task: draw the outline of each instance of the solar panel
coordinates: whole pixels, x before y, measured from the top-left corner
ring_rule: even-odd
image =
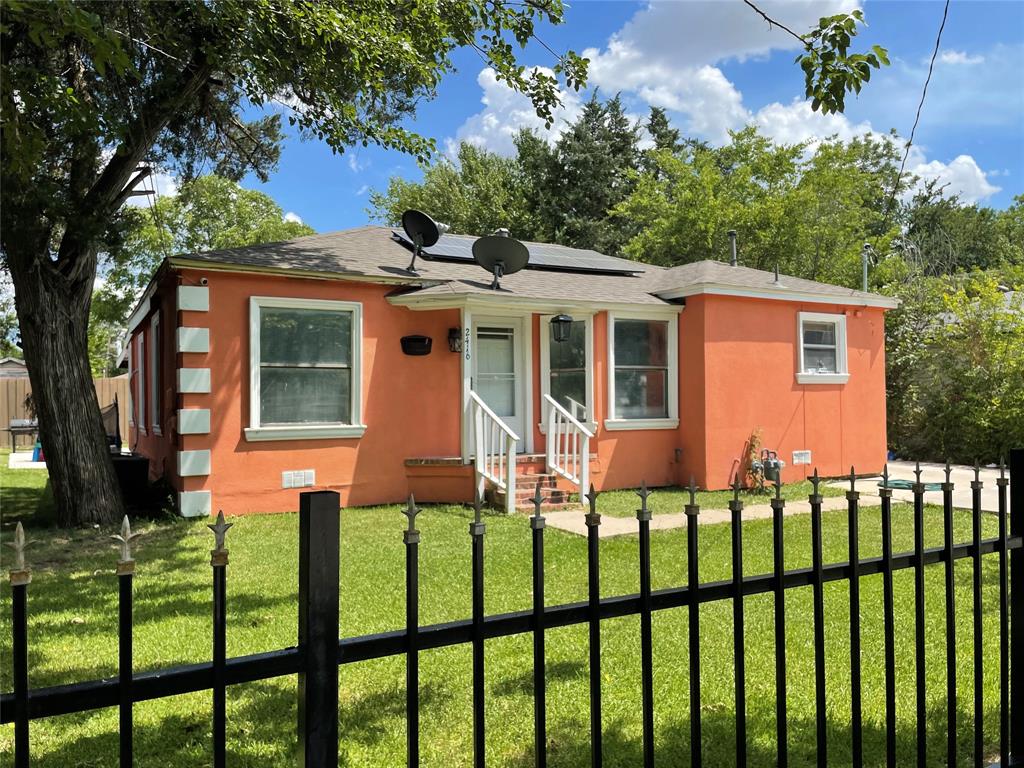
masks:
[[[537,269],[614,274],[634,274],[644,272],[644,264],[608,256],[592,250],[571,248],[544,243],[524,242],[531,254],[527,269]],[[469,236],[442,234],[435,245],[422,250],[423,258],[430,260],[473,262],[472,244],[479,238]],[[396,231],[395,236],[411,248],[412,244],[406,236]]]

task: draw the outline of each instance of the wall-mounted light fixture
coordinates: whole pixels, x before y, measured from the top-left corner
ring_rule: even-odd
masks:
[[[462,351],[462,342],[461,329],[456,327],[448,329],[448,337],[447,335],[449,351],[457,353]]]
[[[567,341],[570,337],[573,318],[566,314],[560,314],[555,316],[551,320],[552,334],[553,340],[560,343]]]

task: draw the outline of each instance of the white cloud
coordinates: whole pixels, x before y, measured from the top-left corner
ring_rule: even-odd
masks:
[[[957,194],[965,203],[979,203],[1002,190],[989,182],[986,174],[970,155],[960,155],[948,164],[936,160],[928,161],[921,159],[915,163],[908,162],[908,170],[925,181],[937,180],[941,184],[946,186],[947,195]],[[912,149],[911,158],[915,155]]]
[[[357,196],[362,196],[366,194],[369,190],[369,186],[366,184],[362,184],[359,188],[356,193]]]
[[[512,90],[506,83],[498,81],[497,75],[492,68],[484,68],[476,80],[484,92],[481,99],[484,109],[466,120],[456,132],[455,141],[448,140],[446,150],[449,155],[454,155],[459,140],[506,155],[512,154],[514,150],[514,138],[521,128],[533,129],[538,135],[552,141],[560,133],[566,122],[571,122],[580,114],[581,102],[580,95],[573,91],[560,91],[562,105],[554,110],[554,119],[550,127],[545,127],[544,121],[538,116],[528,97]],[[550,70],[540,69],[551,75]]]
[[[350,169],[354,174],[364,170],[370,166],[370,160],[360,160],[356,152],[350,149],[347,155],[347,162]]]
[[[283,217],[284,221],[289,222],[302,224],[302,219],[296,212],[290,211],[285,213]]]
[[[938,61],[943,64],[956,65],[974,65],[984,63],[985,57],[981,55],[970,55],[963,51],[949,50],[943,51],[939,54]]]
[[[588,83],[606,93],[622,93],[647,105],[666,108],[684,133],[721,144],[728,140],[728,132],[752,123],[773,140],[789,144],[808,142],[811,146],[833,134],[844,140],[870,132],[887,137],[888,124],[876,131],[869,119],[853,122],[846,115],[814,112],[807,101],[795,97],[789,104],[773,102],[753,111],[744,104],[743,95],[717,65],[769,55],[773,50],[796,49],[800,44],[783,30],[771,28],[755,13],[732,2],[653,2],[638,11],[603,47],[582,51],[590,60]],[[550,129],[544,126],[527,98],[499,82],[493,70],[484,69],[478,77],[484,109],[467,119],[447,143],[447,154],[454,155],[459,139],[505,154],[514,152],[513,137],[522,128],[532,129],[549,141],[555,141],[565,124],[578,117],[584,96],[563,92],[564,103]],[[949,98],[931,97],[928,106],[929,119],[937,125],[966,119],[989,123],[1007,118],[1014,110],[999,110],[985,102],[995,100],[967,84],[977,73],[966,66],[947,67],[933,85],[949,93]],[[969,155],[960,155],[948,163],[926,157],[920,147],[913,147],[908,161],[907,172],[948,184],[947,191],[969,202],[981,202],[1001,190],[991,182],[999,173],[985,173]],[[770,16],[799,32],[814,27],[821,16],[850,11],[860,6],[860,1],[840,0],[766,1],[758,5]],[[904,62],[896,62],[889,76],[870,86],[886,107],[885,115],[901,114],[916,107],[916,101],[903,109],[905,99],[916,99],[925,73]],[[988,57],[950,50],[939,56],[944,65],[969,65],[986,61],[1003,71],[1010,61],[1019,61],[1019,47],[996,47]],[[1003,74],[1002,83],[1016,80]],[[901,153],[904,140],[895,138]]]

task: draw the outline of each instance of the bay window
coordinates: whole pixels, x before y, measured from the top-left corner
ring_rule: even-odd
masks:
[[[609,315],[609,418],[606,422],[606,429],[672,428],[678,425],[677,410],[678,373],[677,368],[677,318],[645,318],[617,317]]]
[[[248,440],[299,439],[361,436],[365,428],[361,423],[361,305],[351,302],[255,297],[250,300],[251,389],[250,427],[245,431]]]

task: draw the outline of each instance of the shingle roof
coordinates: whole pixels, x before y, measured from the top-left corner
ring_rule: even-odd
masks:
[[[837,302],[891,304],[887,297],[783,275],[777,285],[773,273],[711,261],[705,261],[668,268],[643,263],[641,273],[635,275],[525,269],[502,278],[500,293],[490,290],[490,277],[474,263],[418,259],[416,276],[407,271],[412,253],[387,227],[367,226],[353,229],[298,238],[291,241],[171,257],[171,265],[236,267],[279,272],[348,276],[404,286],[403,296],[430,299],[461,296],[582,303],[668,306],[672,299],[701,292],[760,291],[786,299],[785,293],[798,293],[805,296],[834,297]],[[569,259],[576,249],[560,247]],[[593,251],[577,251],[590,257]]]

